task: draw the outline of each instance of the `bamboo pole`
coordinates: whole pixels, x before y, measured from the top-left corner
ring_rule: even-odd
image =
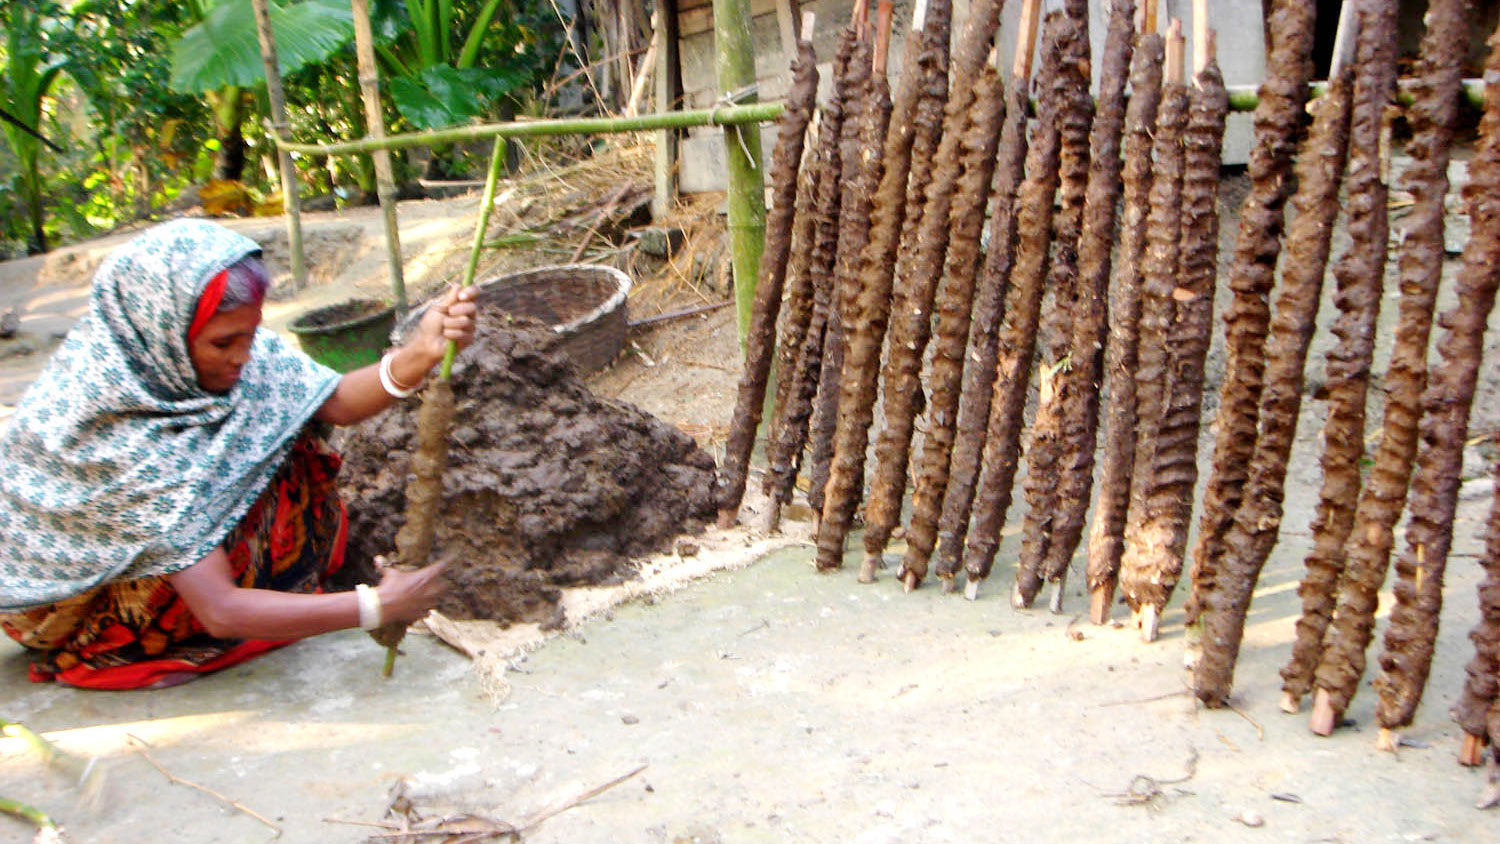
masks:
[[[383,213],[388,256],[388,263],[397,321],[406,313],[407,305],[396,211],[396,192],[388,147],[376,147],[372,149],[376,174],[378,199]],[[367,138],[377,142],[385,139],[385,128],[380,104],[378,71],[375,60],[373,35],[370,24],[368,0],[352,0],[357,62],[367,124]]]
[[[279,139],[289,128],[273,32],[269,15],[268,0],[253,0],[252,4],[257,24],[257,32],[265,73],[271,116],[270,134]],[[306,284],[306,272],[300,216],[300,204],[298,180],[290,152],[280,148],[278,155],[294,289],[299,290]]]
[[[511,138],[567,135],[624,133],[703,126],[729,126],[773,121],[785,110],[784,102],[775,101],[742,105],[649,114],[628,118],[583,118],[548,120],[533,120],[477,125],[414,133],[404,133],[373,139],[326,144],[304,143],[273,137],[278,148],[307,155],[330,156],[360,154],[501,137]],[[1256,85],[1228,86],[1231,112],[1252,112],[1259,103]],[[1482,105],[1483,79],[1463,80],[1461,93],[1465,101],[1474,106]],[[1408,105],[1413,101],[1408,80],[1401,80],[1397,104]],[[1326,95],[1327,83],[1317,82],[1310,85],[1310,97],[1320,97]]]
[[[313,144],[278,141],[278,145],[291,151],[311,155],[347,155],[495,138],[535,137],[569,135],[624,133],[665,129],[680,129],[701,126],[726,126],[773,121],[783,113],[786,105],[779,101],[650,114],[632,117],[532,120],[468,126],[422,132],[391,135],[377,140],[370,139],[329,144]]]
[[[661,113],[670,112],[678,106],[679,76],[677,9],[676,0],[657,0],[657,9],[652,19],[661,36],[659,56],[655,69],[655,110]],[[652,214],[654,219],[661,219],[673,206],[677,191],[678,134],[673,129],[663,128],[656,131],[655,169]]]
[[[754,302],[754,293],[764,244],[766,217],[760,131],[756,123],[725,127],[726,164],[728,172],[728,220],[739,336],[742,354],[748,334]],[[750,28],[749,0],[713,0],[716,53],[716,74],[721,96],[755,84],[754,49]]]

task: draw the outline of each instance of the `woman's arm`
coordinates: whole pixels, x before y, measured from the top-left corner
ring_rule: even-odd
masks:
[[[354,592],[323,594],[291,593],[240,587],[235,583],[226,553],[221,547],[185,570],[166,576],[169,582],[183,598],[195,617],[211,635],[219,638],[294,639],[359,626],[358,600]],[[411,622],[420,619],[435,605],[442,588],[440,563],[412,572],[388,570],[376,590],[381,602],[383,621]]]
[[[472,287],[459,289],[455,287],[442,300],[429,308],[420,321],[416,335],[412,341],[392,352],[391,371],[394,380],[402,384],[417,385],[442,360],[448,341],[453,340],[463,349],[474,339],[477,289]],[[335,391],[314,415],[321,421],[336,425],[350,425],[363,421],[390,406],[395,398],[381,386],[378,363],[344,374]]]

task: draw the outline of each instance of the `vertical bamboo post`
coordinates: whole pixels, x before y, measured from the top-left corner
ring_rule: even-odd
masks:
[[[378,70],[376,66],[369,12],[368,0],[352,0],[357,63],[367,124],[367,137],[377,141],[385,138],[385,130],[380,103]],[[388,255],[388,264],[396,313],[398,321],[406,313],[407,305],[396,211],[396,193],[389,150],[379,149],[373,153],[376,174],[378,199],[383,213]]]
[[[252,0],[261,54],[264,65],[271,116],[270,130],[275,137],[284,139],[288,126],[284,95],[279,72],[274,36],[269,15],[268,0]],[[294,289],[299,290],[306,284],[306,273],[300,217],[299,188],[294,165],[288,150],[280,148],[278,156]]]
[[[659,113],[674,111],[678,106],[678,71],[679,63],[677,5],[676,0],[657,0],[653,23],[660,30],[661,43],[655,70],[655,95],[654,110]],[[677,181],[678,130],[662,129],[656,132],[655,173],[652,213],[653,219],[661,219],[670,211],[676,199]]]
[[[753,308],[755,288],[764,241],[766,216],[760,130],[756,123],[724,127],[728,176],[728,220],[739,337],[743,355]],[[749,0],[713,0],[715,32],[717,81],[722,95],[753,85],[756,80],[751,32]],[[758,99],[752,95],[744,101],[753,102]]]

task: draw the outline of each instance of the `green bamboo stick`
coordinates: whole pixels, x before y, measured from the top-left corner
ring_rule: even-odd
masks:
[[[785,110],[782,102],[768,102],[613,118],[584,118],[524,121],[468,126],[423,132],[390,135],[380,139],[368,139],[328,144],[309,144],[274,138],[277,148],[308,155],[347,155],[495,138],[618,133],[717,125],[728,126],[774,121]]]
[[[59,827],[47,814],[36,807],[7,798],[0,797],[0,813],[12,815],[32,823],[40,829],[48,829],[55,830]]]
[[[739,339],[743,355],[753,311],[756,285],[764,246],[766,218],[760,132],[756,123],[724,127],[728,180],[728,217]],[[737,91],[755,84],[754,50],[750,29],[749,0],[713,0],[717,81],[721,92]]]

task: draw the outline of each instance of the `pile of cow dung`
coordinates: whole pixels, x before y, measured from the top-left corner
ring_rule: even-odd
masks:
[[[615,583],[632,576],[631,559],[667,549],[675,536],[700,529],[713,512],[714,461],[686,434],[634,406],[598,398],[586,389],[556,345],[556,335],[538,323],[500,318],[481,321],[475,343],[461,354],[452,373],[457,404],[432,560],[446,561],[449,586],[437,609],[452,618],[539,622],[548,629],[562,625],[559,587]],[[390,553],[404,517],[404,493],[415,436],[418,402],[410,400],[344,432],[340,446],[345,459],[339,482],[349,515],[348,563],[353,573],[371,578],[373,556]]]

